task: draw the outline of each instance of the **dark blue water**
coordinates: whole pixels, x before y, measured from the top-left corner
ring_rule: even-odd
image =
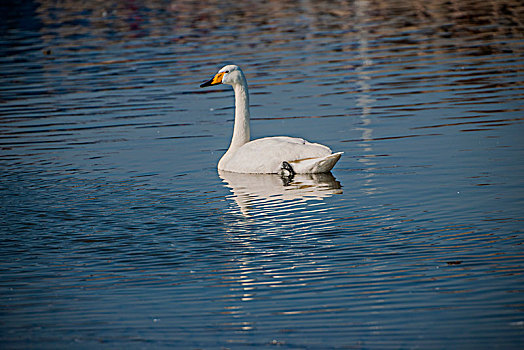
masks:
[[[184,349],[415,349],[521,349],[524,345],[524,263],[523,238],[524,200],[524,68],[524,7],[519,1],[341,2],[176,2],[130,1],[75,3],[46,1],[2,4],[0,64],[0,342],[5,349],[179,348]],[[277,176],[217,173],[216,164],[229,145],[232,130],[233,96],[228,86],[205,90],[197,88],[227,62],[242,66],[251,89],[252,137],[279,135],[299,136],[345,153],[330,175],[297,177],[289,184]]]

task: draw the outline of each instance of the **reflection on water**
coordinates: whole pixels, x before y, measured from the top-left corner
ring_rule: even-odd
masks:
[[[357,24],[358,32],[357,36],[358,44],[358,57],[362,62],[355,70],[357,81],[358,93],[358,97],[356,101],[356,106],[360,108],[360,126],[354,129],[361,131],[362,142],[357,145],[362,148],[362,152],[365,156],[360,157],[358,161],[363,164],[364,170],[367,174],[367,180],[364,188],[367,193],[372,194],[375,190],[372,183],[373,179],[373,169],[376,164],[373,155],[374,154],[372,145],[364,140],[372,139],[373,131],[373,126],[371,116],[373,103],[375,102],[371,96],[370,86],[369,81],[371,78],[368,71],[373,65],[369,45],[369,39],[370,35],[368,27],[364,25],[367,18],[366,14],[369,10],[369,5],[368,1],[355,1],[355,17]]]
[[[297,174],[290,178],[272,174],[244,174],[221,171],[219,171],[219,176],[227,185],[231,190],[233,199],[244,216],[250,216],[255,213],[249,213],[256,211],[258,216],[267,212],[278,211],[284,215],[292,215],[292,210],[299,211],[301,209],[293,206],[293,204],[309,200],[320,200],[333,195],[342,193],[341,185],[334,177],[331,173],[319,174]],[[302,221],[301,217],[296,218],[296,221]]]
[[[294,349],[381,348],[523,348],[523,270],[524,144],[523,140],[524,4],[516,0],[448,0],[264,1],[128,0],[60,1],[40,0],[0,2],[0,287],[0,342],[4,348],[222,348],[247,349],[275,347]],[[197,86],[224,63],[240,64],[250,84],[253,138],[278,135],[300,136],[345,152],[331,176],[297,176],[290,181],[269,175],[216,174],[216,164],[228,145],[232,131],[233,103],[229,88],[202,91]]]
[[[227,230],[228,240],[233,247],[231,272],[228,277],[231,300],[224,307],[224,313],[233,316],[235,320],[222,323],[220,327],[229,328],[237,332],[248,334],[256,330],[259,324],[251,315],[253,308],[261,297],[273,295],[288,301],[282,305],[269,307],[259,315],[266,319],[267,315],[292,316],[335,312],[336,308],[325,306],[320,307],[301,305],[301,298],[292,301],[287,298],[294,293],[301,293],[302,289],[312,288],[311,282],[319,283],[333,273],[328,265],[322,262],[323,254],[302,247],[317,245],[320,251],[333,244],[329,237],[329,232],[336,230],[336,220],[332,212],[334,208],[325,200],[335,195],[343,194],[340,184],[331,173],[323,174],[297,174],[291,179],[272,174],[243,174],[219,171],[220,177],[233,194],[225,198],[235,203],[230,209],[230,213],[235,215],[235,221],[229,224]],[[281,344],[277,339],[271,339],[272,345]],[[251,229],[256,227],[256,233]]]

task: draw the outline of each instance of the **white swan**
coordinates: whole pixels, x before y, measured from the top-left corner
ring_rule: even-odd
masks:
[[[325,173],[330,171],[339,159],[343,152],[333,153],[329,147],[315,143],[311,143],[303,139],[283,136],[273,137],[268,137],[250,141],[250,126],[249,97],[247,82],[241,69],[235,65],[226,65],[210,80],[199,86],[204,87],[222,83],[232,85],[235,95],[235,116],[234,129],[230,147],[220,160],[218,164],[218,170],[240,173],[257,173],[262,174],[279,173],[290,174]]]

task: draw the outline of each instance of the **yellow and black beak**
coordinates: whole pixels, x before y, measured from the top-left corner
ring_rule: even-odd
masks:
[[[205,87],[220,84],[222,83],[222,79],[224,74],[226,73],[222,72],[221,73],[217,73],[213,78],[206,82],[200,85],[200,87]]]

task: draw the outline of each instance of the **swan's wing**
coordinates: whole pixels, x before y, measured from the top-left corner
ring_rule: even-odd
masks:
[[[314,158],[299,159],[299,160],[289,162],[289,163],[295,172],[301,174],[324,173],[329,172],[334,166],[340,158],[343,152],[337,152],[339,153],[330,154],[324,157]]]
[[[276,173],[280,172],[283,161],[292,162],[305,159],[323,158],[328,156],[332,153],[329,147],[314,143],[309,142],[300,138],[296,138],[281,136],[258,139],[247,143],[235,151],[234,155],[228,160],[225,170],[237,172],[254,173]]]

